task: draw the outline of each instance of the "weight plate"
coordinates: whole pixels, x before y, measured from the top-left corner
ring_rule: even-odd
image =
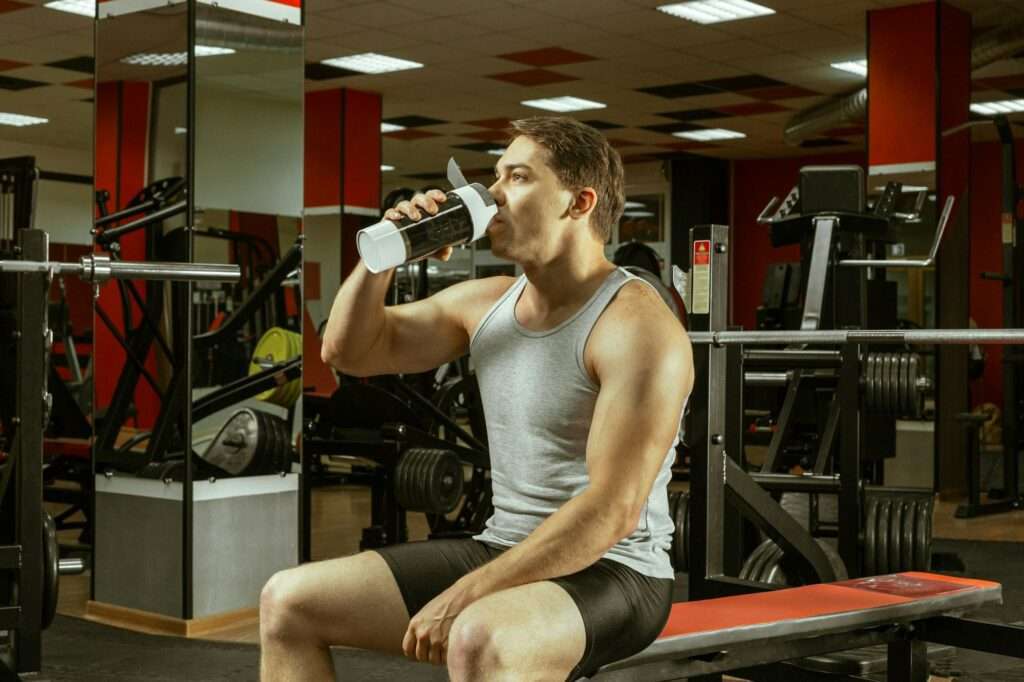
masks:
[[[879,384],[881,359],[879,353],[872,353],[871,376],[871,411],[879,411],[880,388]]]
[[[878,500],[874,497],[868,497],[867,502],[866,520],[864,524],[865,535],[862,554],[863,558],[863,575],[876,575],[876,532],[875,532],[877,520],[878,506]]]
[[[54,519],[47,511],[43,510],[42,548],[43,554],[42,601],[42,614],[41,629],[47,629],[53,621],[56,614],[59,595],[59,547],[56,532],[56,525]]]
[[[902,399],[901,410],[901,414],[905,417],[909,417],[912,407],[912,386],[909,379],[910,354],[904,354],[902,359],[901,368]]]
[[[931,559],[931,541],[932,507],[931,500],[921,500],[918,505],[915,528],[915,564],[918,570],[926,571],[930,569]]]
[[[888,544],[889,542],[888,567],[888,572],[896,572],[900,570],[901,545],[903,518],[906,511],[906,502],[902,499],[894,498],[892,503],[890,516]]]
[[[890,416],[896,412],[897,396],[897,389],[898,391],[897,380],[898,354],[890,353],[889,355],[887,383],[888,392],[887,403],[887,412]]]
[[[891,499],[882,499],[879,504],[878,516],[876,528],[876,574],[884,574],[889,572],[888,561],[888,531],[889,521],[891,514]]]
[[[784,556],[784,551],[779,547],[773,543],[771,551],[766,554],[766,558],[759,575],[758,582],[777,585],[787,585],[788,579],[782,568],[781,563]]]
[[[909,360],[908,373],[908,383],[910,387],[911,405],[910,404],[909,416],[916,419],[921,417],[921,404],[922,402],[920,392],[917,385],[919,364],[920,360],[918,354],[912,354]]]
[[[300,355],[302,348],[301,335],[280,327],[273,327],[264,333],[257,343],[249,367],[249,376],[266,369],[260,365],[261,361],[276,364],[286,362]],[[301,394],[301,377],[258,394],[256,398],[287,407],[291,407]]]
[[[759,544],[747,558],[741,568],[739,576],[742,579],[756,581],[764,562],[764,558],[774,544],[771,540],[765,540]]]
[[[888,401],[889,395],[889,388],[888,384],[890,357],[890,353],[882,353],[880,360],[880,393],[879,408],[881,412],[887,413],[889,409]]]
[[[864,405],[867,410],[873,410],[873,380],[874,354],[868,352],[865,356],[862,369],[864,380]]]
[[[915,570],[914,565],[914,541],[917,509],[920,501],[916,499],[908,499],[902,521],[901,536],[899,571],[908,571]]]
[[[895,358],[894,370],[895,380],[894,384],[895,394],[893,409],[893,416],[898,418],[902,416],[903,412],[903,397],[904,395],[902,370],[905,357],[905,353],[896,353]]]

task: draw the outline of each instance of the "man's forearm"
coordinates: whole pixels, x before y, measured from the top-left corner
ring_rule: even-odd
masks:
[[[625,535],[622,530],[626,525],[623,515],[608,507],[607,502],[585,492],[570,501],[549,517],[524,540],[495,559],[461,579],[477,599],[498,591],[520,585],[571,574],[584,569],[597,561]]]
[[[362,358],[374,345],[383,328],[385,317],[385,298],[393,270],[378,274],[370,273],[360,260],[336,294],[323,336],[323,359],[331,358],[337,362]]]

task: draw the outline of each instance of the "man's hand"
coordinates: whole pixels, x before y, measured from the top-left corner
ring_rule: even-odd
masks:
[[[433,216],[438,212],[440,203],[444,203],[448,196],[441,190],[433,189],[424,194],[419,192],[409,200],[400,202],[393,208],[387,210],[384,215],[385,219],[395,221],[408,218],[417,222],[424,217],[423,212]],[[453,247],[447,246],[433,253],[429,256],[445,261],[449,260],[453,252]]]
[[[403,640],[403,651],[407,658],[436,665],[445,665],[449,634],[452,624],[457,616],[475,600],[461,581],[456,583],[433,599],[420,611],[412,617]]]

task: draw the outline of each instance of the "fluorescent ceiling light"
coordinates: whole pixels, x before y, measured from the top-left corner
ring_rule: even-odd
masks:
[[[387,133],[400,131],[406,129],[406,127],[400,125],[389,123],[382,122],[380,126],[381,133]]]
[[[422,68],[423,64],[416,62],[374,53],[359,54],[322,60],[323,64],[357,72],[371,74],[377,74],[411,69]]]
[[[507,151],[506,148],[496,148],[487,150],[487,153],[492,155],[501,156]]]
[[[633,209],[644,208],[647,206],[643,202],[633,201],[627,201],[623,204],[625,209]]]
[[[733,139],[746,138],[745,134],[740,132],[726,129],[715,128],[713,129],[706,129],[673,133],[673,136],[698,141],[707,141]]]
[[[904,185],[900,188],[902,193],[914,193],[922,191],[926,191],[930,189],[930,188],[926,186],[912,185]],[[885,186],[876,186],[874,191],[880,191],[880,192],[885,190]]]
[[[521,105],[559,112],[566,112],[606,108],[607,104],[569,96],[564,96],[560,97],[521,101]]]
[[[386,172],[395,170],[395,167],[391,165],[383,164],[379,167],[382,172]]]
[[[54,0],[56,1],[46,3],[44,7],[56,10],[75,14],[92,18],[96,16],[96,7],[95,0]]]
[[[840,70],[862,76],[867,76],[868,68],[867,59],[863,60],[849,61],[844,62],[832,63],[830,67]]]
[[[6,125],[10,126],[21,127],[47,123],[49,119],[37,117],[10,113],[0,113],[0,125]]]
[[[659,6],[657,9],[673,16],[703,24],[711,24],[773,14],[776,11],[768,7],[744,0],[694,0],[687,2],[683,2]]]
[[[1015,99],[1013,100],[1006,100],[972,104],[970,106],[971,111],[984,115],[993,115],[1005,113],[1011,113],[1024,111],[1024,99]]]
[[[649,211],[626,211],[622,214],[626,217],[634,218],[647,217],[654,217],[656,213]]]
[[[187,128],[183,127],[175,127],[174,132],[175,135],[179,135],[188,133],[187,132]]]
[[[186,65],[188,56],[186,52],[177,52],[173,53],[137,53],[121,59],[120,61],[125,64],[141,66],[177,66]],[[235,50],[230,48],[196,45],[195,52],[197,58],[203,57],[234,54]]]

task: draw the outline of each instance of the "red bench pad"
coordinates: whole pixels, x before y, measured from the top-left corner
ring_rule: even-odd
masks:
[[[919,572],[907,572],[749,594],[675,604],[659,639],[713,631],[747,627],[784,621],[827,616],[846,612],[859,611],[931,599],[939,599],[968,591],[1001,591],[998,583]]]

